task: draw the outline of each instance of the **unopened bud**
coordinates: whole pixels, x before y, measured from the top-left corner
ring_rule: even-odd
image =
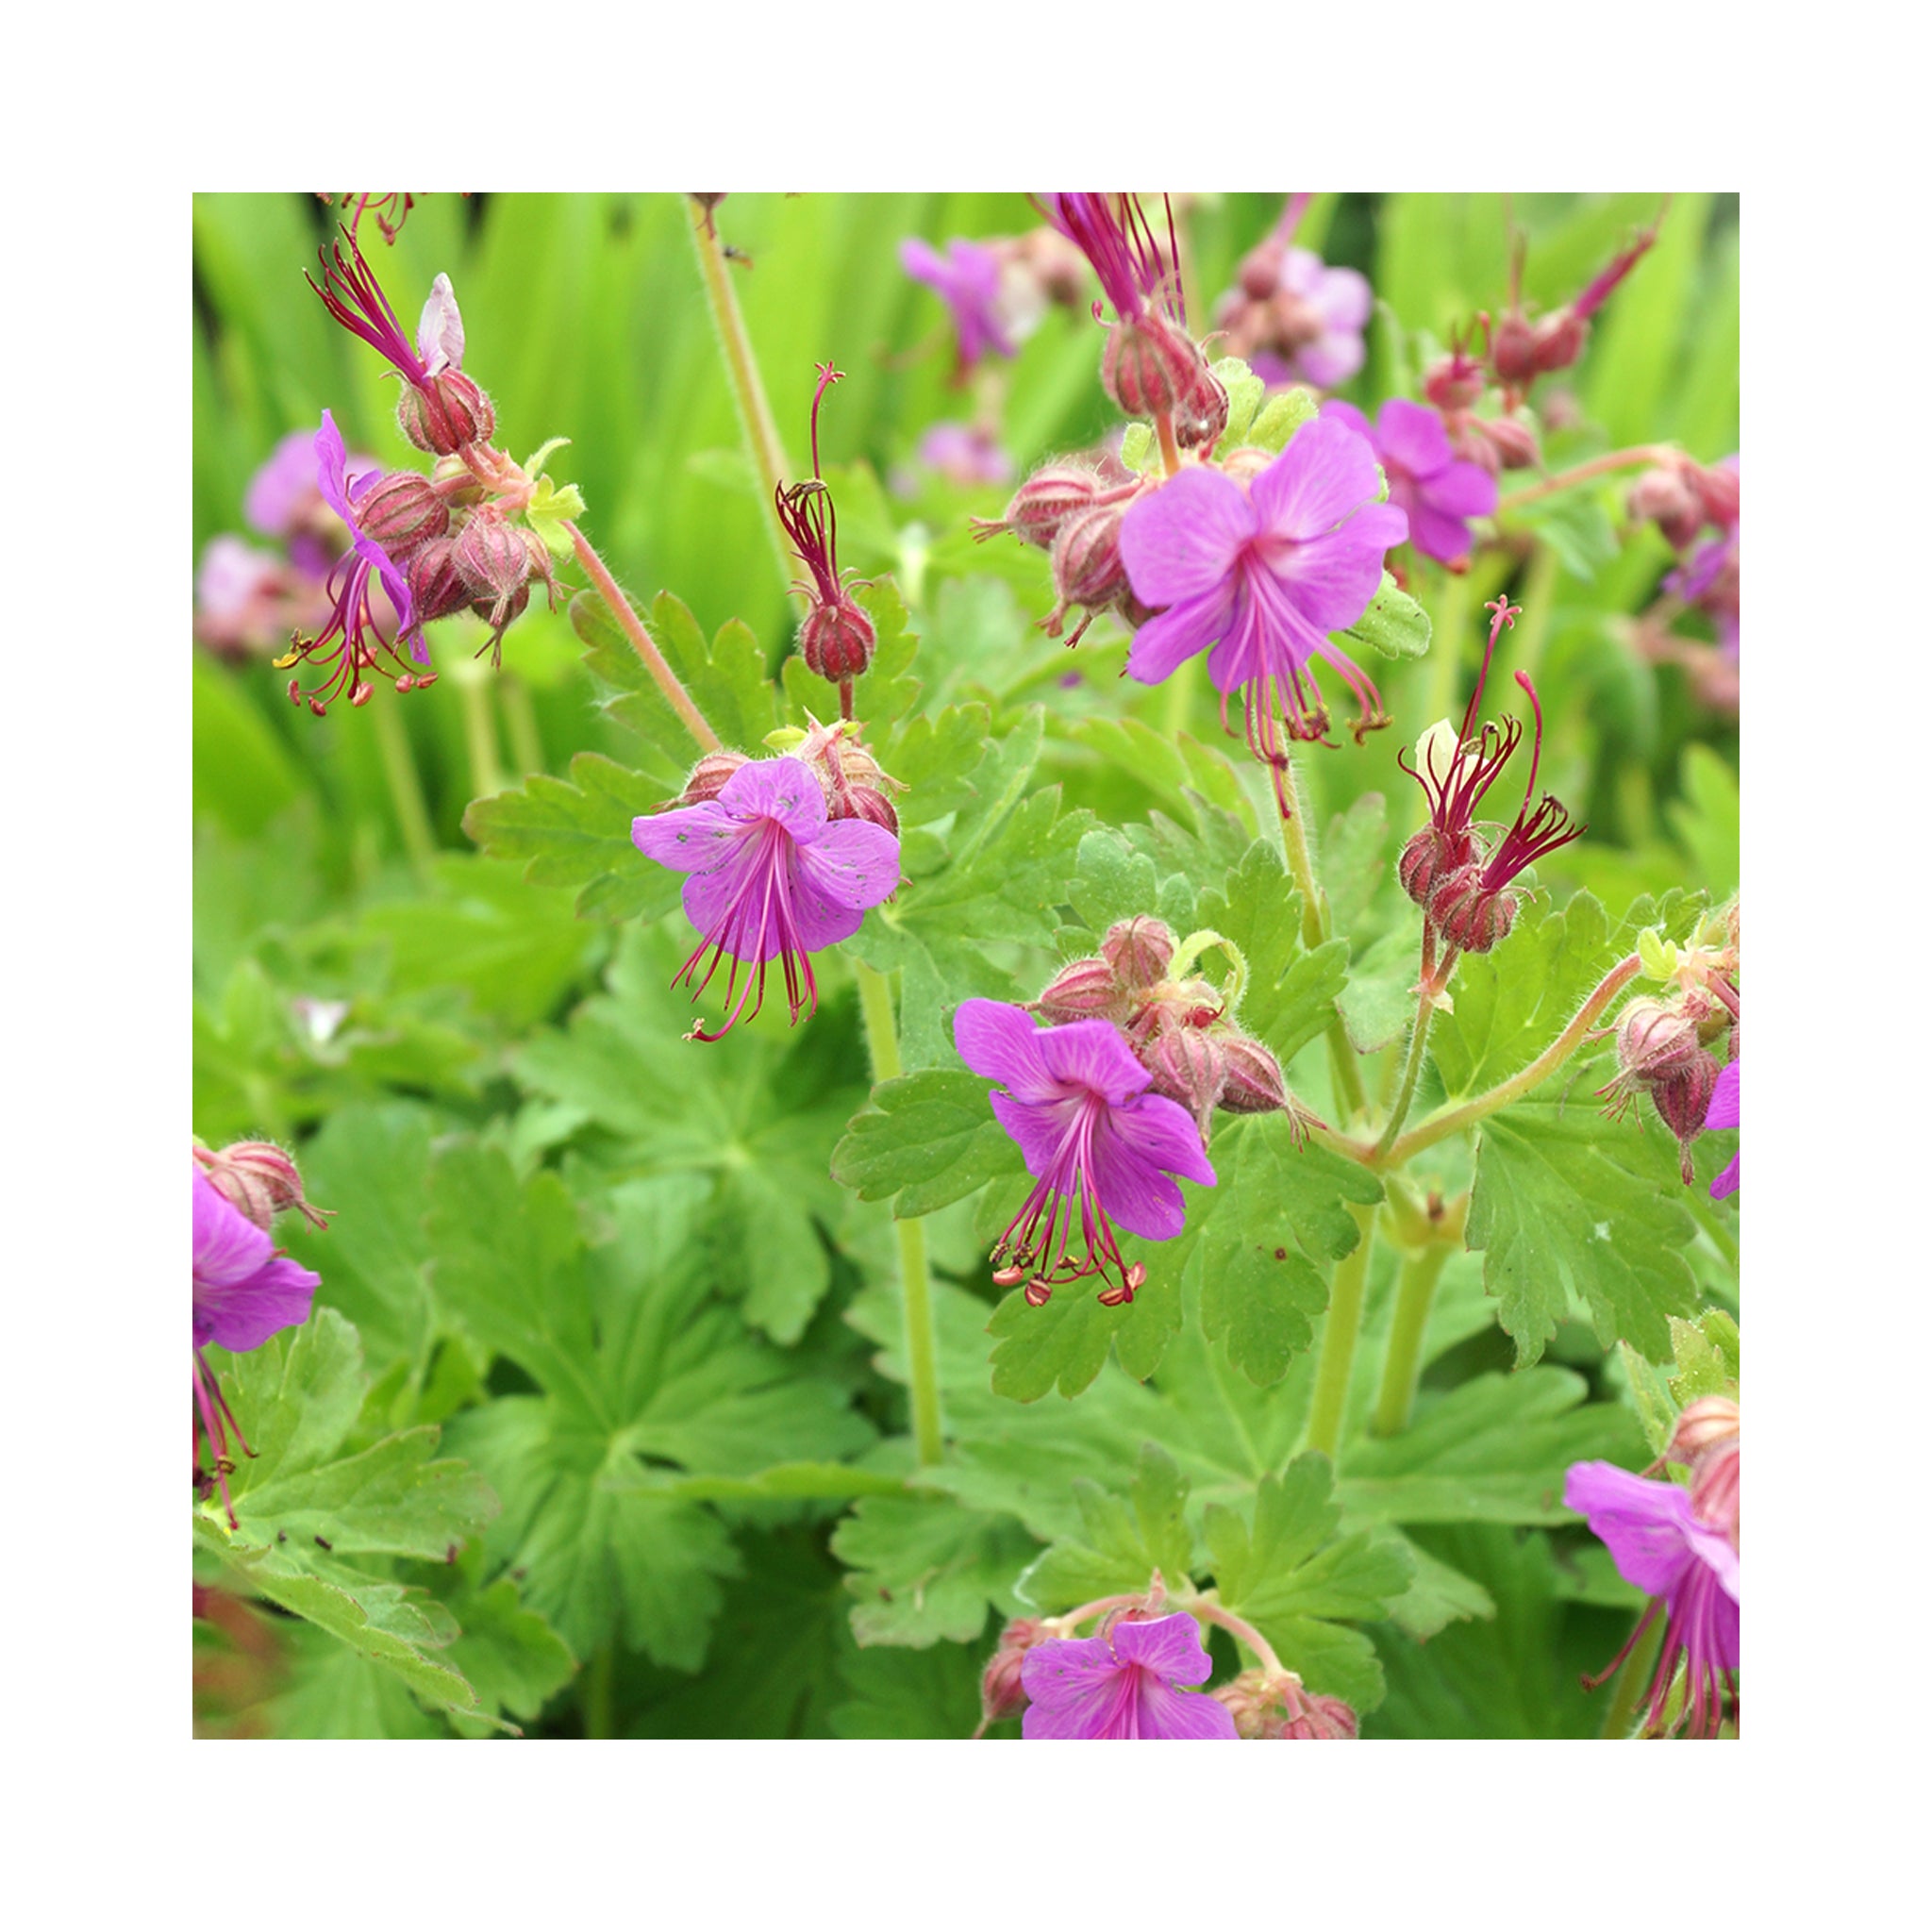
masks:
[[[1620,1068],[1638,1081],[1648,1084],[1666,1078],[1695,1058],[1700,1052],[1697,1019],[1689,1012],[1657,998],[1640,997],[1632,1000],[1620,1016],[1617,1027],[1617,1047]]]
[[[1626,508],[1632,520],[1655,522],[1667,541],[1678,551],[1687,548],[1694,540],[1705,519],[1704,506],[1684,469],[1674,462],[1657,466],[1640,477],[1627,494]]]
[[[399,564],[405,564],[415,552],[448,530],[449,515],[446,504],[428,478],[412,471],[399,471],[379,476],[368,486],[354,506],[357,525]]]
[[[533,562],[521,530],[511,525],[501,515],[486,510],[474,515],[455,541],[454,563],[475,599],[505,607],[526,583]]]
[[[877,637],[871,618],[843,591],[835,600],[814,601],[799,630],[800,650],[808,670],[831,683],[842,684],[863,674],[871,663]]]
[[[1239,483],[1248,483],[1275,461],[1275,458],[1267,451],[1249,445],[1241,445],[1229,452],[1219,460],[1219,466],[1224,474]]]
[[[1356,1740],[1358,1736],[1358,1718],[1351,1707],[1338,1697],[1308,1693],[1298,1682],[1284,1696],[1285,1716],[1278,1725],[1266,1735],[1283,1740],[1301,1739],[1330,1740]]]
[[[413,624],[419,626],[465,608],[472,601],[472,592],[456,562],[454,540],[437,537],[413,552],[405,567]]]
[[[1541,320],[1534,327],[1531,352],[1538,374],[1548,374],[1572,367],[1581,355],[1590,332],[1590,323],[1573,308],[1566,308]]]
[[[1141,1044],[1138,1055],[1152,1077],[1151,1091],[1187,1107],[1199,1125],[1204,1142],[1208,1140],[1212,1111],[1221,1099],[1225,1082],[1225,1062],[1221,1041],[1205,1029],[1184,1025],[1160,1029]]]
[[[1124,508],[1117,504],[1102,504],[1085,508],[1064,522],[1050,552],[1054,582],[1062,603],[1096,609],[1106,605],[1128,584],[1120,546],[1120,531]]]
[[[715,799],[725,784],[738,769],[749,761],[746,755],[734,751],[719,750],[705,754],[692,768],[677,802],[681,806],[691,806]]]
[[[1505,317],[1496,325],[1491,336],[1491,362],[1496,375],[1504,382],[1519,387],[1528,384],[1538,373],[1534,329],[1524,316],[1513,314]]]
[[[1690,1144],[1702,1130],[1720,1071],[1716,1058],[1701,1049],[1692,1054],[1684,1064],[1650,1086],[1651,1097],[1660,1118],[1680,1142],[1680,1174],[1688,1187],[1692,1181]]]
[[[487,442],[495,430],[494,407],[475,380],[455,368],[446,368],[419,384],[406,383],[397,403],[397,421],[402,433],[414,447],[441,456],[451,455],[478,442]]]
[[[1438,360],[1424,375],[1424,388],[1426,398],[1441,410],[1461,410],[1471,408],[1480,398],[1487,383],[1482,366],[1457,354],[1453,354]]]
[[[1142,914],[1111,925],[1103,939],[1100,951],[1124,986],[1137,990],[1151,989],[1165,976],[1176,947],[1173,932],[1162,921]]]
[[[1726,529],[1738,522],[1740,513],[1740,477],[1737,468],[1720,464],[1712,467],[1693,466],[1690,476],[1691,486],[1701,502],[1708,521],[1721,529]]]
[[[1511,930],[1518,908],[1514,893],[1484,888],[1480,867],[1472,861],[1452,872],[1436,884],[1426,909],[1443,940],[1463,952],[1480,953],[1491,950]]]
[[[1694,1468],[1691,1484],[1691,1511],[1698,1520],[1724,1533],[1734,1549],[1740,1548],[1740,1440],[1735,1433],[1707,1448]]]
[[[1124,1017],[1129,998],[1112,965],[1104,958],[1091,957],[1067,963],[1031,1006],[1051,1026],[1096,1017],[1117,1022]]]
[[[1029,1650],[1052,1635],[1041,1620],[1021,1618],[1009,1621],[1002,1631],[997,1649],[984,1669],[981,1684],[982,1715],[981,1729],[1021,1711],[1028,1702],[1023,1680],[1024,1658]]]
[[[1736,1441],[1740,1435],[1740,1415],[1738,1402],[1723,1396],[1706,1396],[1690,1403],[1679,1414],[1666,1451],[1667,1458],[1688,1465],[1694,1465],[1706,1452],[1726,1441]]]
[[[296,1165],[286,1152],[270,1142],[244,1140],[215,1151],[195,1147],[192,1155],[223,1197],[262,1232],[268,1233],[276,1215],[293,1208],[317,1226],[325,1225],[325,1213],[308,1205]]]
[[[1426,908],[1438,885],[1452,874],[1468,866],[1474,855],[1474,841],[1468,833],[1445,834],[1432,824],[1424,826],[1407,840],[1398,859],[1398,877],[1403,889],[1414,903]]]
[[[1153,308],[1135,318],[1122,320],[1108,334],[1100,378],[1108,394],[1126,415],[1136,417],[1174,416],[1189,400],[1201,394],[1201,377],[1209,374],[1201,351],[1174,323]]]
[[[1240,1114],[1295,1110],[1278,1060],[1262,1043],[1243,1034],[1229,1032],[1219,1037],[1224,1071],[1224,1084],[1219,1103],[1224,1109]]]
[[[1527,423],[1513,415],[1491,418],[1471,418],[1474,428],[1494,453],[1496,463],[1503,471],[1533,467],[1541,458],[1535,431]]]
[[[1101,480],[1094,471],[1074,463],[1050,464],[1034,473],[1022,484],[1008,506],[1002,524],[985,526],[982,536],[1005,528],[1034,548],[1049,549],[1067,518],[1089,506],[1101,488]]]
[[[1174,426],[1176,441],[1185,448],[1211,448],[1226,428],[1229,417],[1229,398],[1225,389],[1202,357],[1200,360],[1193,385],[1175,405]]]

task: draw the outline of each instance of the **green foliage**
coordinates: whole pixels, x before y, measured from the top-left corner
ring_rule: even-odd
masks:
[[[1430,647],[1431,628],[1427,612],[1385,572],[1382,583],[1360,618],[1339,636],[1344,642],[1365,647],[1390,658],[1404,659],[1423,657]]]
[[[928,1213],[975,1191],[990,1179],[1024,1173],[1018,1147],[991,1113],[987,1098],[992,1084],[970,1073],[931,1070],[886,1081],[874,1088],[869,1108],[856,1116],[831,1154],[832,1177],[866,1200],[894,1199],[894,1213],[906,1218]]]
[[[852,1569],[844,1583],[856,1601],[850,1612],[853,1634],[860,1645],[888,1644],[923,1648],[941,1641],[964,1642],[979,1639],[991,1607],[1010,1616],[1018,1609],[1012,1581],[1036,1545],[1018,1525],[1002,1517],[964,1511],[935,1499],[869,1497],[858,1502],[832,1538],[832,1551]]]

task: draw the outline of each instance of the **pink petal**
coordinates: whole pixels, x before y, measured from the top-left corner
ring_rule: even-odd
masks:
[[[1704,1125],[1710,1130],[1724,1130],[1738,1128],[1740,1123],[1740,1060],[1734,1059],[1720,1072],[1707,1110]]]
[[[1462,558],[1471,549],[1471,537],[1467,525],[1461,518],[1448,514],[1425,503],[1415,502],[1409,511],[1409,537],[1418,552],[1444,563]]]
[[[1130,507],[1121,524],[1121,553],[1136,595],[1149,606],[1166,606],[1203,595],[1224,583],[1239,552],[1258,527],[1255,510],[1238,484],[1218,470],[1188,469]]]
[[[1202,651],[1224,635],[1234,613],[1236,593],[1233,580],[1227,578],[1201,595],[1177,603],[1142,625],[1133,638],[1126,669],[1138,680],[1152,684],[1162,682],[1183,662]]]
[[[1105,1737],[1123,1699],[1123,1670],[1105,1639],[1050,1641],[1026,1651],[1022,1662],[1022,1682],[1030,1701],[1023,1719],[1023,1737],[1068,1740]]]
[[[1152,1075],[1142,1067],[1119,1031],[1108,1021],[1091,1018],[1046,1029],[1037,1037],[1040,1064],[1065,1090],[1101,1095],[1115,1107],[1148,1089]]]
[[[1044,1031],[1018,1006],[975,997],[961,1004],[954,1018],[955,1046],[969,1068],[983,1077],[997,1080],[1020,1100],[1049,1101],[1059,1098],[1059,1087],[1047,1071],[1038,1044]]]
[[[1690,1535],[1691,1515],[1689,1492],[1672,1482],[1651,1481],[1604,1461],[1574,1464],[1567,1474],[1564,1505],[1586,1515],[1591,1530],[1607,1546],[1621,1576],[1648,1594],[1660,1595],[1676,1589],[1693,1557]]]
[[[1419,477],[1429,477],[1451,462],[1453,455],[1445,428],[1436,411],[1398,396],[1384,403],[1378,417],[1375,442],[1386,462],[1391,460]]]
[[[634,819],[631,835],[634,843],[643,855],[673,870],[706,873],[726,863],[745,836],[745,828],[732,819],[715,799],[690,807]]]
[[[247,1279],[265,1264],[275,1248],[271,1237],[240,1212],[213,1185],[201,1166],[192,1162],[193,1184],[193,1277],[197,1288],[225,1289]]]
[[[1372,443],[1375,444],[1375,434],[1364,413],[1353,405],[1341,400],[1331,398],[1321,405],[1319,415],[1339,421]]]
[[[1165,1240],[1180,1233],[1186,1208],[1179,1189],[1165,1169],[1209,1186],[1217,1179],[1201,1145],[1198,1128],[1185,1108],[1162,1096],[1144,1094],[1129,1107],[1110,1109],[1095,1122],[1091,1137],[1087,1179],[1101,1206],[1121,1227],[1148,1239]]]
[[[1275,564],[1275,577],[1307,625],[1324,635],[1346,628],[1359,619],[1380,587],[1386,552],[1407,536],[1407,518],[1400,508],[1389,503],[1362,508],[1339,529],[1294,544]]]
[[[1146,1621],[1124,1621],[1115,1624],[1109,1634],[1115,1655],[1124,1661],[1140,1664],[1173,1684],[1192,1686],[1205,1682],[1213,1669],[1195,1617],[1186,1612],[1177,1612]]]
[[[1494,514],[1497,498],[1497,480],[1478,464],[1457,458],[1425,479],[1422,490],[1426,498],[1436,508],[1463,518]]]
[[[801,845],[814,841],[828,820],[823,787],[808,766],[796,758],[782,757],[749,762],[737,768],[720,790],[716,801],[733,817],[741,820],[760,817],[775,821]]]
[[[1379,480],[1374,452],[1369,442],[1340,421],[1324,415],[1299,428],[1279,457],[1251,482],[1252,504],[1266,535],[1305,541],[1328,532],[1378,493]]]
[[[854,819],[828,824],[815,841],[797,845],[796,867],[808,891],[843,908],[866,909],[890,897],[899,884],[899,845],[895,835],[868,821]]]
[[[989,1102],[996,1118],[1021,1150],[1028,1174],[1037,1180],[1052,1181],[1058,1192],[1070,1196],[1076,1191],[1070,1123],[1078,1117],[1078,1102],[1063,1098],[1046,1101],[1022,1099],[1000,1088],[989,1093]]]
[[[1312,295],[1313,304],[1328,322],[1332,332],[1359,332],[1367,323],[1373,308],[1373,294],[1369,282],[1358,271],[1344,267],[1335,267],[1327,270],[1320,287]]]
[[[1365,360],[1365,345],[1359,334],[1332,330],[1301,346],[1295,358],[1296,372],[1300,379],[1318,388],[1331,388],[1346,381],[1360,370]]]

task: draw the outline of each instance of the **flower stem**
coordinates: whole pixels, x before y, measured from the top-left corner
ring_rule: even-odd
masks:
[[[765,394],[720,241],[708,211],[693,200],[690,208],[691,236],[713,322],[721,342],[750,457],[758,475],[762,512],[785,588],[789,591],[797,566],[777,514],[775,498],[787,471],[782,443]]]
[[[512,757],[521,775],[540,774],[545,770],[544,755],[529,687],[517,674],[506,670],[497,680]]]
[[[1500,498],[1497,505],[1498,515],[1619,470],[1664,460],[1674,453],[1665,445],[1641,445],[1602,455],[1562,472],[1542,477],[1539,481]]]
[[[1471,1125],[1530,1091],[1568,1058],[1608,1005],[1642,969],[1639,956],[1633,954],[1619,962],[1595,988],[1562,1033],[1531,1063],[1507,1079],[1472,1100],[1442,1110],[1395,1141],[1385,1152],[1378,1148],[1371,1158],[1371,1164],[1400,1166],[1420,1150]]]
[[[1372,1428],[1377,1436],[1391,1436],[1407,1428],[1420,1375],[1422,1349],[1437,1285],[1452,1249],[1446,1242],[1433,1241],[1419,1252],[1404,1257],[1398,1277],[1395,1307],[1385,1356],[1382,1379],[1374,1407]]]
[[[474,799],[490,798],[504,791],[505,783],[497,747],[495,724],[486,675],[479,670],[474,675],[458,680]]]
[[[1432,966],[1429,930],[1425,925],[1423,945],[1423,964],[1418,990],[1418,1008],[1400,1089],[1372,1158],[1385,1158],[1394,1143],[1410,1108],[1424,1062],[1425,1044],[1439,995],[1446,984],[1457,955],[1455,947],[1447,947],[1440,963]]]
[[[645,667],[703,751],[718,750],[722,742],[656,645],[644,625],[606,565],[575,525],[568,522],[563,526],[572,540],[577,558]]]
[[[371,702],[375,734],[406,848],[420,875],[428,878],[437,854],[437,844],[430,824],[405,723],[395,708],[394,694],[379,689]]]
[[[1255,1657],[1265,1673],[1275,1677],[1291,1675],[1269,1642],[1254,1625],[1223,1606],[1209,1590],[1184,1606],[1197,1617],[1217,1624],[1232,1633]]]
[[[895,1219],[904,1299],[903,1311],[908,1372],[908,1389],[916,1458],[922,1467],[935,1466],[944,1458],[938,1363],[938,1343],[923,1219]],[[902,1068],[897,1041],[891,986],[885,975],[861,961],[854,961],[874,1083],[899,1077]]]
[[[1361,1233],[1357,1247],[1334,1266],[1326,1321],[1322,1337],[1305,1446],[1320,1451],[1334,1463],[1341,1438],[1360,1325],[1374,1223],[1374,1208],[1350,1208]]]
[[[581,1705],[585,1737],[589,1739],[611,1739],[614,1735],[614,1639],[600,1644],[591,1655],[584,1674]]]

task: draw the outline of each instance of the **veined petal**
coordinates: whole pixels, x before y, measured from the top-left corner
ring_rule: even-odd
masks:
[[[1321,403],[1319,414],[1322,418],[1335,420],[1342,423],[1379,450],[1374,431],[1365,414],[1354,405],[1337,398],[1331,398]]]
[[[695,805],[632,820],[632,842],[645,856],[672,869],[683,872],[708,872],[725,863],[746,835],[745,827],[734,821],[715,799]]]
[[[736,826],[737,840],[724,862],[691,873],[680,894],[687,917],[699,933],[745,964],[758,964],[780,955],[795,938],[787,882],[781,875],[791,852],[783,830],[769,823],[751,827]]]
[[[1740,1125],[1740,1060],[1734,1059],[1720,1071],[1704,1124],[1707,1130],[1724,1130],[1737,1128]]]
[[[1167,1169],[1210,1186],[1216,1182],[1214,1172],[1201,1147],[1198,1127],[1183,1107],[1162,1096],[1144,1094],[1129,1107],[1108,1109],[1094,1122],[1090,1136],[1086,1179],[1102,1208],[1123,1228],[1150,1240],[1167,1240],[1178,1234],[1184,1225],[1186,1203]]]
[[[1236,1740],[1240,1737],[1232,1714],[1218,1699],[1196,1690],[1176,1690],[1142,1670],[1137,1687],[1139,1700],[1138,1731],[1140,1736],[1182,1740]]]
[[[245,1280],[219,1291],[197,1292],[194,1312],[194,1339],[197,1346],[209,1339],[236,1353],[256,1348],[281,1329],[301,1324],[308,1318],[320,1276],[285,1255],[275,1255]]]
[[[1022,1660],[1022,1682],[1030,1701],[1023,1718],[1023,1737],[1066,1740],[1091,1739],[1108,1735],[1107,1727],[1122,1693],[1122,1669],[1106,1639],[1053,1640],[1028,1650]]]
[[[1155,1619],[1118,1622],[1109,1632],[1113,1651],[1120,1659],[1143,1666],[1173,1684],[1193,1686],[1206,1681],[1213,1668],[1195,1618],[1184,1610]]]
[[[1223,637],[1235,612],[1236,589],[1232,578],[1217,584],[1199,596],[1179,602],[1152,618],[1134,634],[1126,668],[1137,680],[1152,684],[1163,682],[1179,665]]]
[[[1165,606],[1201,596],[1225,579],[1239,552],[1258,527],[1255,509],[1238,483],[1218,470],[1188,469],[1130,506],[1121,523],[1120,549],[1135,594],[1149,606]]]
[[[1497,502],[1497,480],[1479,464],[1457,458],[1423,480],[1422,494],[1428,504],[1440,511],[1463,518],[1492,515]]]
[[[829,823],[815,840],[796,845],[796,867],[806,892],[841,908],[862,911],[888,899],[899,884],[899,842],[894,835],[868,820],[851,819]]]
[[[1593,1533],[1607,1545],[1621,1576],[1648,1594],[1668,1595],[1677,1588],[1688,1566],[1698,1560],[1692,1552],[1689,1531],[1692,1520],[1689,1492],[1673,1483],[1648,1480],[1602,1460],[1572,1465],[1565,1481],[1564,1505],[1585,1515]]]
[[[1050,1101],[1059,1097],[1059,1087],[1047,1069],[1039,1046],[1045,1033],[1020,1006],[974,997],[961,1004],[953,1019],[956,1048],[970,1069],[983,1077],[997,1080],[1020,1100]]]
[[[773,820],[802,845],[814,841],[828,822],[824,789],[808,766],[796,758],[782,757],[748,762],[737,768],[717,793],[717,802],[730,817],[741,821],[757,818]]]
[[[246,1280],[265,1264],[274,1251],[273,1240],[221,1194],[199,1165],[192,1162],[193,1180],[193,1277],[198,1297],[203,1287],[221,1291]]]
[[[1074,1089],[1102,1097],[1115,1107],[1146,1091],[1153,1077],[1138,1060],[1119,1031],[1108,1020],[1087,1019],[1042,1030],[1036,1038],[1041,1067],[1064,1089]]]
[[[1430,477],[1452,462],[1453,455],[1446,431],[1439,415],[1432,409],[1401,397],[1392,397],[1384,403],[1378,416],[1374,442],[1385,462],[1391,460],[1419,477]]]
[[[1016,1098],[1009,1091],[995,1089],[987,1096],[994,1115],[1021,1151],[1029,1174],[1036,1180],[1054,1182],[1057,1191],[1071,1197],[1075,1190],[1075,1175],[1068,1128],[1070,1116],[1077,1111],[1078,1102],[1066,1099],[1038,1101]]]
[[[1374,451],[1369,441],[1334,417],[1319,416],[1297,430],[1278,458],[1251,481],[1250,494],[1264,537],[1286,537],[1304,542],[1327,533],[1378,495],[1379,480]]]
[[[1407,520],[1403,510],[1391,505],[1371,505],[1357,511],[1340,528],[1285,546],[1273,561],[1273,576],[1311,628],[1323,634],[1343,629],[1358,620],[1380,587],[1385,553],[1407,536]]]

